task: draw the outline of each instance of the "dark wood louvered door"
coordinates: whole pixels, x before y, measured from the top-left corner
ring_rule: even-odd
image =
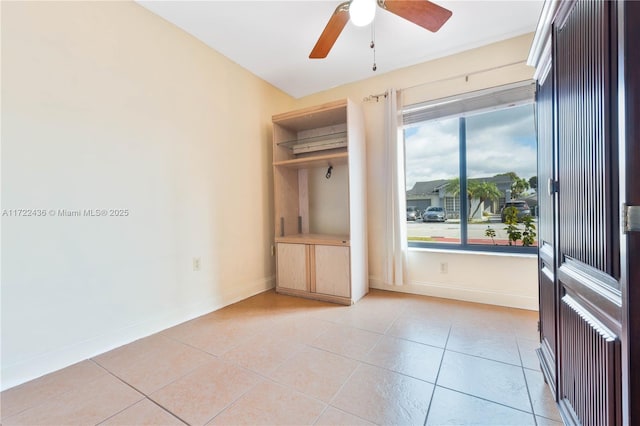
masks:
[[[618,21],[622,27],[620,40],[622,45],[621,54],[622,61],[619,73],[624,95],[622,109],[619,113],[622,124],[619,136],[622,142],[620,149],[624,163],[621,178],[623,191],[622,200],[631,209],[635,209],[636,218],[640,217],[640,56],[638,52],[638,43],[640,39],[640,1],[625,1],[619,5]],[[623,325],[622,358],[623,406],[623,424],[640,425],[640,220],[634,224],[626,223],[622,239],[621,262],[623,274],[622,287],[624,312]]]
[[[599,0],[576,1],[568,13],[555,25],[553,62],[555,67],[556,99],[557,173],[559,188],[557,199],[557,243],[558,351],[558,401],[566,421],[587,425],[609,425],[622,424],[621,343],[623,318],[620,265],[620,229],[617,102],[617,12],[616,3]]]
[[[543,372],[554,391],[566,424],[603,425],[640,425],[640,71],[640,56],[637,51],[640,40],[640,1],[575,0],[565,1],[548,0],[545,4],[529,60],[535,65],[538,82],[539,188],[540,294],[541,346],[539,353]],[[545,181],[554,183],[549,194],[543,190]]]
[[[557,302],[558,298],[556,283],[556,222],[555,218],[556,204],[555,182],[557,181],[555,161],[557,157],[554,139],[554,70],[552,64],[538,82],[537,99],[536,99],[538,150],[538,200],[539,216],[538,227],[539,249],[539,288],[540,336],[541,343],[538,353],[540,364],[546,380],[555,396],[557,390],[557,373],[556,369],[557,347]]]

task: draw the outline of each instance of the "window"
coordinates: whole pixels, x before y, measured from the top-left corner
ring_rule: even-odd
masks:
[[[535,88],[533,83],[528,82],[471,94],[455,99],[441,100],[422,105],[411,106],[404,109],[405,169],[407,204],[422,208],[422,220],[407,221],[407,234],[410,246],[503,251],[534,251],[537,244],[537,149],[533,95]]]

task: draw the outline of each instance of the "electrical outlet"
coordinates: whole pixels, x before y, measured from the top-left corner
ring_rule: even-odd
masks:
[[[440,273],[444,274],[448,273],[448,263],[446,262],[441,262],[440,265]]]
[[[196,272],[200,271],[201,269],[201,259],[198,257],[194,257],[192,261],[193,271]]]

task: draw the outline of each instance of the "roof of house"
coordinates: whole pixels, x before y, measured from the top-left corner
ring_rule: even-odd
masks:
[[[446,179],[440,179],[432,181],[424,182],[416,182],[413,187],[413,188],[407,191],[407,196],[414,196],[425,195],[436,194],[441,187],[447,184],[450,181]]]
[[[446,186],[450,179],[439,179],[437,180],[422,182],[416,182],[413,187],[406,193],[408,197],[417,197],[438,194],[441,189]],[[490,177],[471,178],[470,181],[475,181],[482,182],[482,181],[494,183],[499,189],[503,191],[510,188],[513,181],[512,177],[506,174],[503,174]]]

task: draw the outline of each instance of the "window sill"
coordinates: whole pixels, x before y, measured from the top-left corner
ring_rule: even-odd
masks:
[[[532,258],[537,258],[537,252],[527,252],[519,253],[511,251],[483,250],[477,250],[460,247],[452,248],[422,247],[409,247],[408,250],[418,252],[443,253],[449,254],[470,255],[477,255],[505,257]]]

